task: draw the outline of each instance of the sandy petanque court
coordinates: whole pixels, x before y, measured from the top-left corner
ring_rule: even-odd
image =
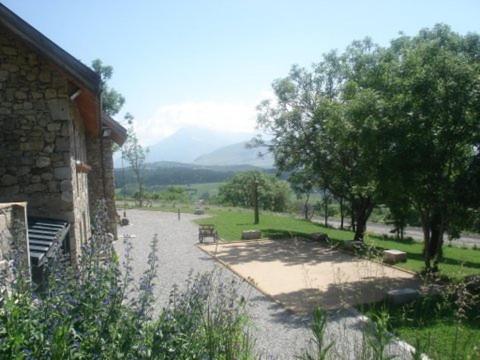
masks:
[[[327,310],[374,302],[382,299],[388,290],[409,287],[418,287],[419,283],[413,274],[375,262],[359,258],[337,250],[332,250],[318,243],[299,239],[290,239],[286,240],[253,240],[241,242],[210,244],[198,244],[199,247],[239,275],[252,283],[260,290],[293,311],[301,313],[309,312],[319,305]]]

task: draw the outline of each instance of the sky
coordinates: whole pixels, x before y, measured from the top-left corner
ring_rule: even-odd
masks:
[[[97,58],[114,67],[114,74],[110,84],[127,98],[124,109],[116,118],[121,121],[126,110],[134,115],[137,132],[144,145],[153,144],[183,127],[196,126],[231,132],[253,132],[255,128],[255,107],[262,100],[271,96],[271,81],[287,75],[292,64],[308,66],[320,60],[323,54],[333,49],[343,50],[351,41],[368,36],[381,45],[385,45],[401,31],[412,36],[422,28],[441,22],[448,24],[459,33],[480,32],[480,0],[316,0],[134,0],[0,0],[4,4],[56,43],[86,64]]]

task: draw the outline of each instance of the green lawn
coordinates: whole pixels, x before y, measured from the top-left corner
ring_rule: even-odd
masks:
[[[341,241],[353,239],[353,233],[349,231],[343,231],[324,227],[318,224],[288,216],[268,213],[261,213],[259,225],[253,225],[253,211],[235,209],[225,210],[216,209],[211,211],[212,217],[197,221],[201,223],[211,223],[215,225],[221,238],[226,241],[240,240],[242,230],[257,229],[262,231],[263,237],[273,238],[288,237],[295,235],[306,235],[317,232],[325,232],[332,240]],[[460,278],[467,275],[480,273],[480,251],[476,250],[451,247],[444,246],[444,259],[440,266],[441,272],[453,278]],[[397,241],[369,235],[366,239],[367,243],[383,249],[394,248],[407,252],[408,262],[398,264],[404,268],[415,271],[420,271],[423,267],[422,244],[411,241]]]
[[[456,309],[458,304],[451,298],[436,297],[438,298],[426,297],[412,303],[401,306],[393,306],[386,303],[375,304],[362,309],[369,317],[383,311],[387,311],[390,319],[389,323],[390,331],[429,356],[433,359],[480,359],[480,309],[473,307],[467,309],[463,317],[459,317]]]

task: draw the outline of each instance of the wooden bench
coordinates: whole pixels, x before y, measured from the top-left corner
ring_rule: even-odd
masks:
[[[203,243],[205,238],[208,237],[212,237],[214,242],[218,242],[218,234],[213,224],[200,224],[199,229],[199,243]]]

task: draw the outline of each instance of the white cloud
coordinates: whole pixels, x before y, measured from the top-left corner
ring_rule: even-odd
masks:
[[[172,134],[181,128],[192,126],[226,132],[238,133],[243,132],[254,132],[256,124],[256,107],[260,101],[271,95],[267,92],[263,92],[258,96],[258,100],[251,103],[241,102],[229,102],[207,101],[186,102],[161,106],[156,110],[152,116],[144,120],[136,122],[136,130],[141,142],[146,145],[150,145]]]

